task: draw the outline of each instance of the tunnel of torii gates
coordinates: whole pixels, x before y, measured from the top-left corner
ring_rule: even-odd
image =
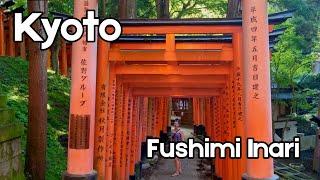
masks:
[[[243,19],[162,20],[122,20],[123,36],[120,40],[110,43],[100,40],[89,44],[83,39],[73,44],[72,57],[72,80],[69,129],[68,162],[67,171],[63,174],[64,179],[107,179],[122,180],[134,178],[141,161],[141,153],[147,137],[156,137],[166,133],[170,122],[169,114],[171,98],[178,97],[184,97],[193,98],[193,122],[195,126],[204,126],[207,135],[211,140],[224,142],[228,141],[233,142],[236,136],[244,138],[249,137],[268,143],[272,141],[270,64],[269,33],[273,31],[273,25],[283,22],[292,15],[290,11],[269,16],[268,20],[266,0],[243,0]],[[213,159],[215,178],[229,180],[242,179],[278,179],[274,172],[272,159],[246,159],[246,152],[243,148],[242,159],[218,158]],[[97,9],[97,1],[75,1],[74,16],[79,19],[85,16],[85,9]]]

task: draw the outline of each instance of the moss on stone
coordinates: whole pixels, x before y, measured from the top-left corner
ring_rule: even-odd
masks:
[[[7,106],[7,96],[5,95],[0,94],[0,108],[6,108]]]
[[[0,95],[0,142],[6,141],[12,139],[20,137],[23,133],[23,128],[22,124],[18,123],[15,119],[15,113],[13,109],[9,108],[6,106],[7,100],[7,96],[3,95]]]
[[[14,123],[15,121],[15,113],[13,109],[9,108],[0,108],[0,127],[3,126],[8,125],[6,124]]]
[[[3,180],[24,180],[26,179],[24,175],[22,167],[17,171],[16,171],[10,167],[9,171],[5,174],[0,174],[0,179]]]
[[[8,141],[9,140],[20,137],[23,133],[24,132],[22,124],[18,123],[13,123],[11,124],[3,126],[0,126],[0,142]]]

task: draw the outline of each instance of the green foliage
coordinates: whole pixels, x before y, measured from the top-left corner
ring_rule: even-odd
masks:
[[[298,82],[298,84],[299,88],[303,89],[303,92],[299,93],[300,94],[304,95],[305,93],[305,99],[309,99],[309,101],[307,104],[312,107],[308,109],[310,113],[316,115],[319,108],[320,98],[320,74],[315,75],[313,74],[309,74],[305,76]],[[297,107],[302,109],[304,108],[302,107]]]
[[[137,17],[142,18],[157,18],[156,5],[156,0],[137,0]]]
[[[118,7],[119,3],[119,0],[108,0],[106,11],[107,11],[107,17],[110,17],[115,18],[119,17]]]
[[[66,154],[65,150],[58,141],[58,136],[67,133],[69,102],[70,80],[61,76],[56,75],[53,71],[48,71],[48,123],[47,166],[47,175],[46,179],[53,180],[61,178],[61,175],[66,168]],[[24,124],[25,132],[22,138],[22,144],[24,148],[26,144],[26,131],[28,120],[28,62],[19,58],[14,58],[0,57],[0,94],[8,94],[8,106],[14,109],[17,119]]]
[[[275,47],[275,52],[273,52],[271,67],[273,80],[277,83],[278,86],[283,87],[289,87],[294,88],[301,77],[305,74],[310,73],[312,69],[312,65],[315,59],[314,55],[307,55],[302,53],[303,44],[300,43],[303,41],[303,37],[299,36],[295,31],[295,27],[289,27],[286,31],[281,37],[279,43]]]
[[[314,102],[317,95],[316,90],[303,88],[310,88],[306,85],[301,89],[301,85],[298,86],[307,75],[311,73],[313,63],[317,58],[320,47],[319,42],[319,23],[320,1],[314,0],[270,0],[269,12],[273,13],[283,11],[289,9],[295,9],[294,17],[279,25],[275,28],[283,27],[287,28],[284,34],[280,37],[279,41],[275,47],[275,51],[272,53],[271,70],[273,82],[277,84],[278,87],[283,88],[291,88],[293,93],[293,97],[289,103],[292,108],[292,113],[296,110],[305,111],[313,114],[316,106]],[[306,99],[310,97],[314,97],[311,101]],[[305,83],[312,83],[310,80]]]
[[[277,84],[279,88],[291,88],[293,96],[289,103],[292,108],[292,112],[294,112],[298,109],[306,110],[310,111],[314,108],[305,100],[308,95],[307,91],[297,92],[298,90],[297,84],[302,77],[307,74],[311,72],[313,63],[315,59],[314,55],[310,55],[303,54],[301,41],[303,41],[303,37],[296,34],[294,27],[289,27],[282,37],[280,39],[279,43],[275,47],[275,51],[273,54],[271,64],[271,70],[273,81]]]
[[[47,164],[46,179],[51,180],[61,179],[62,173],[66,170],[67,160],[66,158],[67,156],[65,148],[61,146],[61,145],[58,141],[58,137],[61,135],[66,133],[66,130],[60,131],[58,130],[60,129],[53,126],[55,125],[51,125],[51,123],[48,124],[47,153]]]
[[[59,12],[72,15],[71,14],[73,13],[73,0],[49,0],[48,3],[48,11],[51,12]],[[16,4],[12,7],[13,9],[18,7],[23,6],[27,9],[27,0],[15,0]],[[50,17],[50,14],[49,15]]]
[[[227,9],[227,0],[217,0],[213,1],[203,0],[170,0],[170,18],[203,18],[224,17]],[[137,18],[157,18],[156,5],[156,0],[137,0]],[[118,9],[119,4],[118,0],[109,0],[107,7],[107,15],[110,17],[118,17]]]
[[[306,136],[311,135],[315,135],[317,130],[316,126],[314,126],[310,121],[309,122],[305,116],[297,116],[292,120],[295,120],[297,123],[297,132],[300,133],[304,133]]]
[[[16,0],[15,3],[14,8],[17,7],[26,6],[26,4],[27,0]]]
[[[213,1],[203,0],[171,0],[170,3],[171,8],[170,9],[170,13],[172,18],[179,18],[177,19],[184,18],[207,18],[220,17],[224,17],[226,13],[227,7],[227,0],[217,0]]]
[[[294,106],[300,111],[297,113],[301,114],[305,114],[307,113],[312,114],[316,114],[317,112],[318,103],[319,99],[319,93],[320,91],[316,89],[310,89],[306,88],[308,89],[298,90],[300,91],[296,92],[293,100],[294,104],[295,102]]]
[[[320,0],[269,0],[271,7],[270,9],[276,9],[277,11],[281,11],[289,9],[291,10],[293,9],[295,10],[294,17],[285,24],[285,25],[289,24],[294,26],[296,34],[302,37],[300,44],[302,45],[301,49],[304,54],[308,54],[312,52],[312,48],[319,43],[319,36],[320,14]]]
[[[48,3],[49,12],[50,11],[59,12],[67,14],[73,14],[73,2],[75,1],[71,0],[49,0]]]
[[[314,75],[315,74],[310,74],[305,76],[304,76],[298,84],[301,88],[317,89],[320,90],[320,74]]]

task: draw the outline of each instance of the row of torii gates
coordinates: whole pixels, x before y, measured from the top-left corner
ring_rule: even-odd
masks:
[[[162,20],[122,20],[123,34],[120,40],[110,43],[101,41],[90,43],[81,40],[73,44],[72,57],[72,82],[69,129],[68,167],[63,179],[106,179],[123,180],[136,177],[135,169],[141,163],[141,145],[146,142],[146,137],[159,137],[161,132],[166,134],[169,125],[170,97],[193,97],[194,125],[205,125],[207,136],[216,141],[234,141],[234,137],[252,137],[257,141],[272,142],[271,106],[269,33],[274,32],[272,26],[284,21],[292,15],[288,12],[270,15],[268,25],[267,4],[266,0],[243,0],[243,19]],[[240,179],[278,179],[274,172],[272,159],[247,159],[244,148],[242,158],[237,160],[216,158],[213,160],[215,177],[219,179],[231,180]],[[84,16],[87,9],[97,9],[97,2],[93,0],[76,0],[75,5],[75,17],[79,19]]]

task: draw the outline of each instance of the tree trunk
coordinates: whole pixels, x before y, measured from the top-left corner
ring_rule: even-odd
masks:
[[[169,7],[169,0],[156,0],[157,15],[158,19],[168,19],[170,18]]]
[[[232,18],[241,17],[242,14],[241,9],[241,0],[228,0],[228,7],[227,14],[227,18]]]
[[[119,0],[119,18],[123,19],[127,18],[127,0]]]
[[[279,120],[280,106],[281,105],[280,100],[276,99],[275,102],[275,103],[277,106],[278,111],[277,114],[276,119],[273,119],[272,123],[273,129],[273,136],[274,138],[276,133],[275,130],[275,123]],[[277,87],[276,92],[276,97],[279,97],[280,91],[280,87]]]
[[[137,17],[136,8],[137,10],[136,5],[136,0],[131,0],[127,1],[127,9],[126,13],[127,11],[127,17],[125,18],[131,19],[135,19]]]
[[[26,162],[25,170],[28,179],[39,180],[45,180],[46,158],[46,148],[47,142],[46,138],[47,132],[47,71],[46,66],[48,57],[47,56],[47,51],[40,51],[40,43],[35,42],[28,40],[29,60],[29,108],[28,106],[29,114],[28,120],[27,139]],[[47,0],[28,0],[28,12],[43,12],[45,17],[47,14]],[[39,21],[38,21],[33,24],[33,27],[40,35],[45,36],[44,30]]]
[[[136,6],[136,0],[119,0],[119,18],[124,19],[135,19],[137,17]]]
[[[291,117],[295,111],[294,112],[294,107],[296,103],[295,102],[294,95],[295,97],[295,88],[293,84],[291,84],[292,92],[291,109],[290,107],[291,111],[290,109],[291,112],[290,113]],[[283,129],[283,135],[281,141],[284,141],[284,137],[288,127],[289,119],[287,118],[285,122],[285,125]]]
[[[61,39],[60,35],[57,35],[54,42],[53,41],[53,45],[51,47],[51,60],[52,70],[54,70],[56,74],[57,74],[61,73],[59,71],[59,60],[60,44]]]
[[[106,15],[106,8],[107,0],[99,0],[99,9],[100,7],[99,11],[99,15],[103,17],[107,16]]]

